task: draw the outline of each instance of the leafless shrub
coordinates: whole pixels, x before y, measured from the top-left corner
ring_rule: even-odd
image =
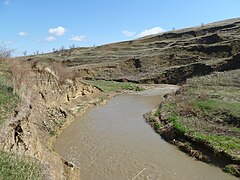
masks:
[[[5,46],[7,45],[3,43],[1,44],[0,45],[0,59],[10,58],[12,54],[14,51],[14,49],[10,49]]]
[[[39,53],[39,51],[37,49],[36,51],[32,53],[35,55],[38,55]]]
[[[22,98],[26,98],[26,99],[30,97],[30,96],[31,95],[26,93],[31,93],[31,91],[28,91],[31,87],[33,84],[33,79],[29,77],[31,77],[31,72],[30,65],[27,63],[22,59],[14,59],[10,61],[8,61],[8,62],[10,66],[10,71],[12,78],[12,82],[13,86],[14,94],[16,93],[20,95]]]
[[[24,52],[23,50],[23,55],[26,56],[27,54],[27,50],[25,50]]]
[[[62,45],[59,49],[59,51],[64,51],[65,49],[64,45],[63,47]]]
[[[76,45],[75,44],[71,44],[69,47],[71,51],[72,50],[76,48]]]

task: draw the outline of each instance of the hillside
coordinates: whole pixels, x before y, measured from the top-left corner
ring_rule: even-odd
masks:
[[[48,58],[53,60],[62,62],[67,65],[76,76],[84,78],[122,80],[144,83],[179,83],[185,81],[187,77],[195,75],[208,74],[215,70],[222,71],[230,69],[234,69],[239,67],[239,63],[235,62],[239,60],[240,36],[240,18],[237,18],[209,24],[197,27],[171,31],[134,40],[95,47],[83,48],[75,48],[68,50],[63,50],[43,55],[38,55],[38,58]]]
[[[153,112],[145,116],[156,131],[168,140],[188,153],[197,152],[194,157],[204,161],[210,162],[228,170],[233,174],[239,176],[239,136],[239,114],[240,110],[238,93],[239,89],[240,49],[240,18],[236,18],[192,28],[171,31],[134,40],[93,47],[65,49],[46,54],[14,58],[2,62],[1,67],[7,67],[8,81],[13,81],[9,84],[1,80],[0,85],[5,88],[0,91],[3,97],[9,99],[8,109],[2,101],[1,112],[7,112],[5,116],[0,116],[1,123],[0,136],[0,146],[4,153],[9,152],[30,157],[39,161],[44,170],[41,176],[47,179],[78,179],[80,170],[73,164],[65,160],[53,151],[52,144],[64,127],[81,115],[89,108],[105,103],[110,98],[120,92],[128,90],[142,90],[142,84],[155,84],[166,83],[183,85],[175,94],[167,95],[165,101]],[[210,158],[214,153],[222,156],[225,162],[220,165],[214,162],[216,158]],[[210,156],[202,154],[202,149],[207,149]],[[2,79],[2,74],[6,73],[6,68],[0,69]],[[169,129],[174,131],[169,139]],[[191,146],[182,146],[181,143]]]

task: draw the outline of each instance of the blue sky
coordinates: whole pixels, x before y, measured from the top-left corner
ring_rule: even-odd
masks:
[[[47,52],[54,48],[58,48],[62,46],[67,48],[72,44],[76,44],[76,46],[91,46],[132,39],[153,33],[193,26],[226,19],[240,17],[240,0],[146,0],[37,0],[0,0],[0,20],[1,24],[0,31],[0,43],[4,43],[7,47],[15,49],[15,55],[22,55],[23,51],[27,50],[27,53],[30,54],[38,50],[40,52]]]

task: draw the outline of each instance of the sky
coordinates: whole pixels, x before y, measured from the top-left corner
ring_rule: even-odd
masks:
[[[94,46],[115,42],[138,38],[146,35],[164,32],[169,30],[190,27],[226,19],[240,17],[240,0],[37,0],[0,0],[0,44],[14,50],[14,56],[20,56],[27,52],[28,55],[37,52],[51,52],[53,48],[58,49],[63,46],[66,48],[73,44],[77,47]]]

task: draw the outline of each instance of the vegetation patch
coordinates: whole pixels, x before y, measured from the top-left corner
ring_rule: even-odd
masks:
[[[161,109],[159,107],[154,113],[153,115],[157,117],[159,117],[161,114]]]
[[[179,116],[175,114],[172,114],[169,118],[168,120],[172,123],[173,127],[177,132],[178,134],[182,134],[183,135],[187,132],[187,128],[185,126],[181,121]]]
[[[10,74],[8,71],[8,67],[9,68],[5,63],[1,62],[0,63],[0,125],[12,114],[13,110],[16,106],[19,101],[19,97],[13,93],[13,88],[11,83]]]
[[[219,152],[224,151],[228,153],[229,154],[238,153],[238,152],[240,148],[240,139],[238,138],[227,136],[223,136],[209,135],[197,133],[194,133],[193,136],[195,138],[199,141],[205,142],[212,145],[216,151],[217,150]]]
[[[116,92],[124,90],[141,91],[144,89],[133,83],[125,82],[106,81],[102,80],[100,80],[93,81],[87,80],[89,81],[85,81],[86,83],[94,86],[98,88],[107,93],[114,92]]]
[[[224,169],[224,171],[225,171],[234,175],[238,177],[240,177],[240,165],[236,165],[231,164],[227,165]]]
[[[44,179],[43,174],[43,169],[39,162],[38,162],[26,157],[20,156],[10,153],[2,151],[0,151],[0,179],[9,180],[13,179],[24,180],[28,179],[31,180],[37,180]]]
[[[157,130],[161,128],[161,124],[159,123],[154,123],[154,129]]]
[[[240,162],[240,93],[239,95],[240,89],[239,85],[240,79],[240,69],[232,71],[217,73],[203,77],[196,77],[188,80],[186,85],[183,86],[179,93],[168,97],[155,112],[153,115],[160,118],[161,125],[160,134],[168,129],[170,124],[176,134],[175,138],[182,138],[187,137],[197,142],[203,142],[200,144],[205,144],[212,148],[216,155],[222,152],[230,156],[232,160]],[[227,168],[227,171],[233,174],[236,174],[236,168]],[[172,133],[163,133],[163,134],[168,136]]]

